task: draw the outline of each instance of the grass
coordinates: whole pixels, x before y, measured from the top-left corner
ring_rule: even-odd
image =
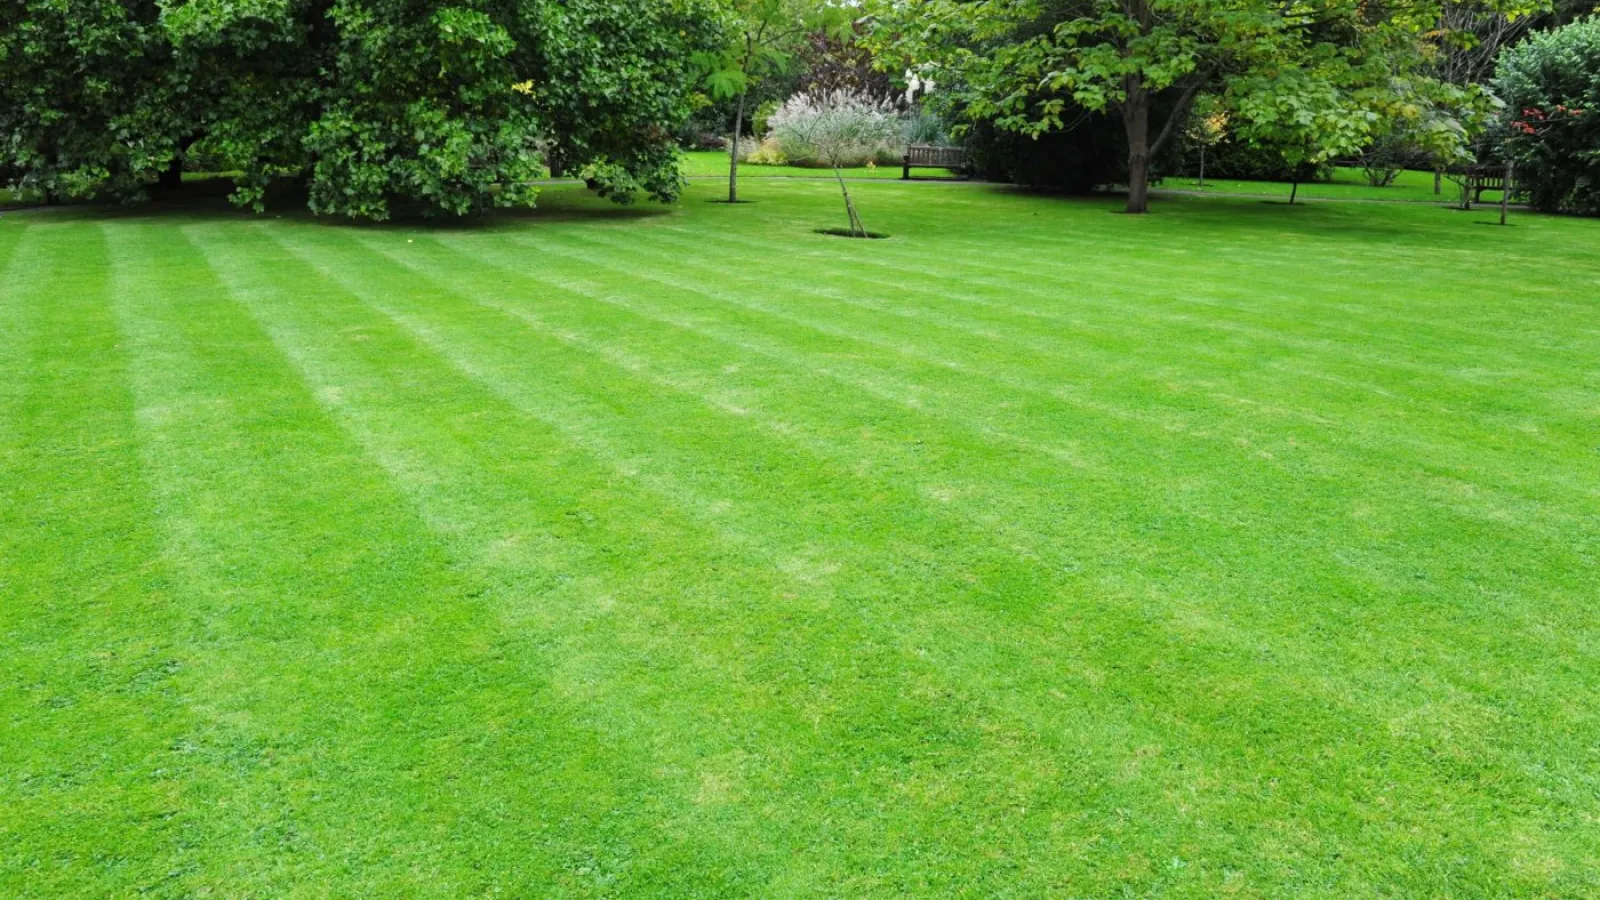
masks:
[[[1383,201],[1398,201],[1441,204],[1460,203],[1460,186],[1446,178],[1441,182],[1441,193],[1434,194],[1433,172],[1404,170],[1391,185],[1374,188],[1368,181],[1360,168],[1335,168],[1332,180],[1306,183],[1299,186],[1298,199],[1319,199]],[[1194,177],[1185,176],[1166,178],[1159,188],[1167,190],[1256,195],[1286,200],[1292,187],[1289,183],[1208,179],[1202,187]],[[1484,205],[1499,203],[1499,193],[1485,191],[1482,200]]]
[[[683,172],[692,178],[719,178],[727,181],[729,159],[726,152],[714,151],[691,151],[684,154]],[[740,163],[740,178],[786,177],[791,178],[833,178],[832,169],[783,165],[760,165]],[[841,170],[845,176],[854,179],[868,178],[889,179],[900,179],[904,173],[901,165],[880,165],[848,168]],[[918,179],[955,178],[955,174],[946,169],[913,169],[913,177]]]
[[[844,218],[827,183],[764,181],[741,208],[712,205],[718,185],[700,184],[674,209],[620,209],[554,188],[538,214],[466,228],[360,227],[205,210],[58,211],[0,217],[0,896],[782,896],[1554,897],[1600,892],[1600,641],[1593,606],[1600,577],[1600,267],[1594,222],[1517,215],[1515,229],[1420,204],[1316,204],[1294,209],[1220,197],[1163,199],[1149,218],[1114,215],[1115,199],[1061,200],[984,187],[870,184],[855,189],[866,223],[894,239],[848,242],[812,233]]]
[[[1335,168],[1331,180],[1301,184],[1296,199],[1324,200],[1400,201],[1439,204],[1459,203],[1460,187],[1446,178],[1442,183],[1440,195],[1434,193],[1432,172],[1405,171],[1389,186],[1373,188],[1358,168]],[[1208,178],[1203,186],[1192,176],[1168,176],[1156,187],[1158,191],[1258,196],[1275,200],[1288,200],[1292,186],[1285,182],[1253,181]],[[727,178],[728,156],[721,152],[696,151],[684,153],[684,172],[692,178]],[[740,178],[783,177],[831,177],[831,171],[805,167],[740,164]],[[903,173],[900,166],[878,166],[846,169],[843,174],[853,179],[870,178],[899,179]],[[956,178],[955,173],[944,170],[916,169],[913,175],[918,178]],[[1483,192],[1482,204],[1487,206],[1499,203],[1498,192]]]

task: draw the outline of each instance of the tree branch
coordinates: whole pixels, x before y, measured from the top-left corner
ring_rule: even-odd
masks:
[[[1204,85],[1210,82],[1218,68],[1214,66],[1201,74],[1185,87],[1157,138],[1151,143],[1150,152],[1152,156],[1158,153],[1174,132],[1176,124],[1186,113],[1195,96]]]

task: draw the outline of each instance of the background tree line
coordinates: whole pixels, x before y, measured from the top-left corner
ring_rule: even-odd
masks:
[[[1444,168],[1512,158],[1511,144],[1529,142],[1526,124],[1513,133],[1522,110],[1507,80],[1495,78],[1497,64],[1527,35],[1571,21],[1593,6],[1593,0],[1489,0],[1391,3],[1339,0],[1281,3],[1264,0],[880,0],[870,41],[883,66],[916,72],[942,85],[930,100],[953,123],[990,177],[1082,190],[1109,183],[1129,184],[1128,210],[1143,212],[1152,175],[1181,171],[1196,145],[1210,151],[1213,174],[1293,180],[1311,179],[1337,159],[1369,159],[1376,179],[1402,165]],[[1566,121],[1540,125],[1567,135],[1567,161],[1600,151],[1600,144],[1579,151],[1582,114],[1565,113]],[[1550,208],[1571,207],[1572,191],[1534,191],[1535,202]],[[1600,60],[1568,47],[1568,70],[1600,71]],[[1545,107],[1558,102],[1540,94]]]
[[[141,198],[154,184],[176,185],[185,166],[229,172],[236,202],[259,209],[287,186],[319,213],[384,219],[395,202],[452,214],[531,203],[543,174],[576,175],[620,202],[642,195],[669,201],[683,188],[676,148],[714,143],[729,148],[729,201],[738,200],[738,165],[745,143],[789,97],[845,97],[852,109],[905,103],[907,83],[937,85],[920,103],[926,135],[958,139],[988,177],[1075,190],[1127,183],[1130,211],[1144,211],[1151,179],[1185,170],[1198,150],[1213,176],[1308,181],[1339,159],[1358,159],[1378,185],[1406,166],[1440,169],[1514,159],[1540,208],[1591,211],[1600,206],[1600,58],[1592,22],[1580,21],[1595,0],[1294,0],[500,0],[0,0],[0,180],[55,197]]]

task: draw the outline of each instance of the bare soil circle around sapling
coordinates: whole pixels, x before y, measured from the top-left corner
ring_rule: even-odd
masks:
[[[817,228],[814,233],[831,236],[857,239],[880,240],[887,239],[892,236],[886,233],[874,232],[857,233],[847,228]]]

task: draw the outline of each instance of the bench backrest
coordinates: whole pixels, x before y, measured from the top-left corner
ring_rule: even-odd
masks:
[[[958,147],[946,147],[927,145],[913,145],[907,148],[906,157],[906,165],[922,167],[963,168],[966,164],[966,151]]]

